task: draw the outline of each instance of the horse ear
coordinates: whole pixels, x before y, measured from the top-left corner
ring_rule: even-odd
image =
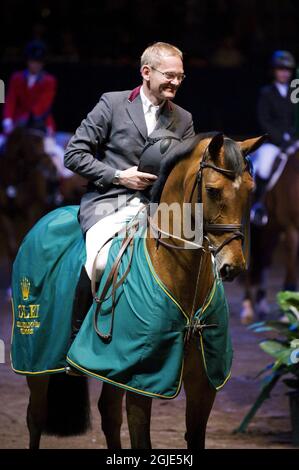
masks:
[[[268,134],[265,134],[265,135],[255,138],[248,139],[242,142],[238,142],[241,148],[244,157],[251,153],[255,152],[264,142],[268,140]]]
[[[224,140],[224,136],[222,133],[218,133],[212,138],[209,144],[208,149],[209,154],[214,161],[218,159],[220,152],[221,149],[223,145]]]

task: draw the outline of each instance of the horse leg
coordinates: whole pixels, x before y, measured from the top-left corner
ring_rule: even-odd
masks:
[[[152,399],[148,397],[131,392],[126,392],[126,403],[127,417],[130,436],[131,444],[131,449],[151,449],[150,429],[151,409],[152,403]]]
[[[44,375],[42,376],[27,376],[27,383],[30,390],[30,394],[29,403],[27,409],[27,425],[29,432],[30,436],[29,447],[31,449],[39,449],[41,435],[46,423],[47,417],[47,394],[48,390],[49,376]]]
[[[216,393],[210,385],[204,368],[201,351],[197,347],[196,342],[192,340],[188,347],[186,353],[183,377],[184,388],[186,395],[186,430],[185,439],[187,442],[187,449],[194,451],[205,448],[205,436],[207,423],[214,401]]]
[[[242,307],[240,315],[240,320],[242,325],[247,325],[253,322],[254,318],[254,313],[253,302],[251,286],[250,277],[250,275],[247,271],[245,274],[245,290],[244,297],[242,303]]]
[[[123,390],[107,383],[103,383],[102,392],[99,399],[98,404],[98,408],[101,415],[102,423],[102,429],[105,435],[106,440],[108,449],[121,449],[120,431],[122,423],[122,403],[124,392]]]
[[[269,224],[264,230],[262,234],[261,248],[260,253],[259,260],[257,263],[257,269],[256,273],[259,286],[256,293],[256,312],[259,320],[264,320],[270,312],[270,307],[269,303],[267,299],[267,289],[269,273],[269,270],[272,263],[273,255],[276,247],[279,240],[279,236],[280,232],[278,228],[274,223],[269,222]]]
[[[267,297],[267,285],[269,270],[268,268],[262,268],[260,272],[260,284],[257,290],[256,295],[256,305],[255,310],[259,320],[262,321],[269,315],[270,311],[270,306]]]
[[[284,289],[287,290],[296,291],[297,285],[297,261],[298,247],[299,241],[297,228],[293,227],[289,227],[285,233],[285,253],[286,271],[286,275],[284,283]]]
[[[263,247],[265,235],[265,228],[257,227],[252,224],[251,227],[250,261],[249,270],[244,273],[245,283],[245,290],[240,317],[241,324],[246,325],[251,323],[254,321],[255,313],[254,304],[255,304],[253,292],[253,286],[261,284],[261,276],[264,265],[266,261],[264,257],[264,249]]]

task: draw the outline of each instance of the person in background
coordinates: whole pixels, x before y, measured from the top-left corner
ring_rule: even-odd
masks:
[[[258,103],[258,120],[262,131],[268,135],[268,142],[262,145],[253,157],[253,163],[255,174],[256,189],[255,192],[255,203],[252,208],[251,213],[251,221],[255,224],[260,226],[267,224],[268,218],[263,200],[268,184],[279,165],[280,161],[286,161],[287,157],[296,151],[299,146],[295,133],[295,105],[291,100],[290,96],[292,91],[290,84],[296,64],[293,55],[288,51],[277,50],[272,54],[271,65],[273,72],[273,82],[262,88]]]
[[[5,104],[4,103],[2,126],[4,134],[4,146],[6,139],[16,127],[23,127],[29,129],[33,129],[42,133],[44,138],[44,150],[51,158],[56,167],[59,177],[68,178],[74,176],[74,173],[64,167],[64,147],[56,141],[56,125],[52,113],[52,107],[56,95],[57,85],[57,80],[53,75],[45,71],[44,67],[46,56],[46,45],[41,41],[35,40],[28,43],[25,49],[25,55],[27,63],[27,69],[15,72],[10,79]],[[67,134],[61,132],[59,136],[67,138]]]
[[[26,45],[25,52],[27,67],[25,70],[18,71],[13,74],[9,82],[7,95],[3,111],[3,118],[2,123],[3,131],[7,136],[17,126],[29,127],[43,131],[48,135],[53,135],[56,128],[52,112],[52,106],[56,94],[57,84],[56,78],[44,70],[44,64],[46,52],[46,46],[40,41],[32,41]]]

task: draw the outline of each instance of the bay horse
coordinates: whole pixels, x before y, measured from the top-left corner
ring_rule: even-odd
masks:
[[[294,154],[289,156],[288,160],[280,177],[272,189],[266,194],[265,202],[268,213],[268,222],[266,226],[259,228],[253,227],[253,240],[254,244],[251,261],[251,266],[246,280],[245,291],[241,314],[241,323],[248,324],[254,320],[256,314],[259,319],[264,319],[270,310],[267,298],[268,273],[272,263],[274,253],[280,238],[283,238],[284,256],[284,268],[285,270],[282,290],[287,290],[296,291],[298,287],[298,259],[299,237],[299,207],[297,202],[299,199],[299,150]],[[258,286],[254,297],[253,290],[253,286]]]
[[[0,157],[0,221],[5,249],[5,253],[11,262],[15,258],[19,244],[25,235],[38,219],[48,211],[55,207],[53,197],[58,182],[56,168],[51,159],[44,151],[43,136],[39,131],[19,127],[14,130],[7,139],[3,153]]]
[[[236,142],[218,133],[201,134],[193,152],[180,158],[173,158],[162,163],[161,173],[152,190],[152,198],[169,205],[176,201],[180,206],[189,201],[192,207],[192,220],[195,216],[196,203],[203,203],[204,237],[203,244],[192,249],[185,249],[186,239],[174,236],[172,232],[174,220],[170,220],[168,236],[162,239],[158,234],[160,230],[159,219],[155,214],[148,220],[157,236],[153,238],[147,232],[146,243],[149,255],[158,277],[192,320],[192,316],[202,305],[214,282],[213,259],[223,280],[231,280],[245,268],[245,261],[242,249],[243,236],[241,223],[250,193],[254,185],[245,156],[255,150],[263,143],[263,137],[249,139],[242,142]],[[195,326],[189,333],[185,351],[183,375],[183,383],[186,394],[186,431],[185,438],[189,450],[204,448],[206,427],[216,394],[209,382],[206,374],[202,355],[198,346]],[[59,380],[60,384],[56,389],[57,405],[65,411],[62,417],[59,412],[57,418],[64,427],[68,419],[65,413],[67,408],[70,416],[75,417],[79,408],[83,403],[83,396],[76,397],[73,385],[87,378],[73,377],[62,374],[27,376],[30,393],[30,399],[27,412],[27,420],[30,436],[30,449],[38,448],[42,431],[47,429],[49,395],[52,381]],[[109,449],[121,448],[120,432],[122,421],[122,403],[125,390],[104,382],[98,406],[102,421],[102,427]],[[134,449],[151,449],[150,430],[151,408],[152,399],[146,396],[126,391],[126,407],[131,444]],[[67,400],[71,399],[73,404],[62,405],[62,394],[63,382],[70,384]],[[86,429],[86,420],[81,428]],[[56,430],[56,434],[64,434]]]

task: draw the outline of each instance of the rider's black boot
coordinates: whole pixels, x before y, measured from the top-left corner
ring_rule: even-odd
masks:
[[[70,345],[72,344],[75,339],[80,328],[92,304],[93,299],[91,291],[91,283],[84,266],[82,268],[76,289],[73,303],[72,320],[71,330]],[[66,372],[71,375],[80,375],[79,371],[70,366],[66,366]]]
[[[89,309],[92,304],[93,299],[91,291],[91,282],[84,266],[83,265],[80,275],[76,289],[73,303],[72,320],[71,338],[71,342],[73,342],[87,314]]]
[[[256,187],[254,196],[255,202],[251,210],[250,217],[251,221],[254,225],[261,226],[266,225],[268,221],[268,217],[266,209],[263,200],[266,192],[266,188],[270,178],[266,179],[261,178],[256,174],[255,181]]]

